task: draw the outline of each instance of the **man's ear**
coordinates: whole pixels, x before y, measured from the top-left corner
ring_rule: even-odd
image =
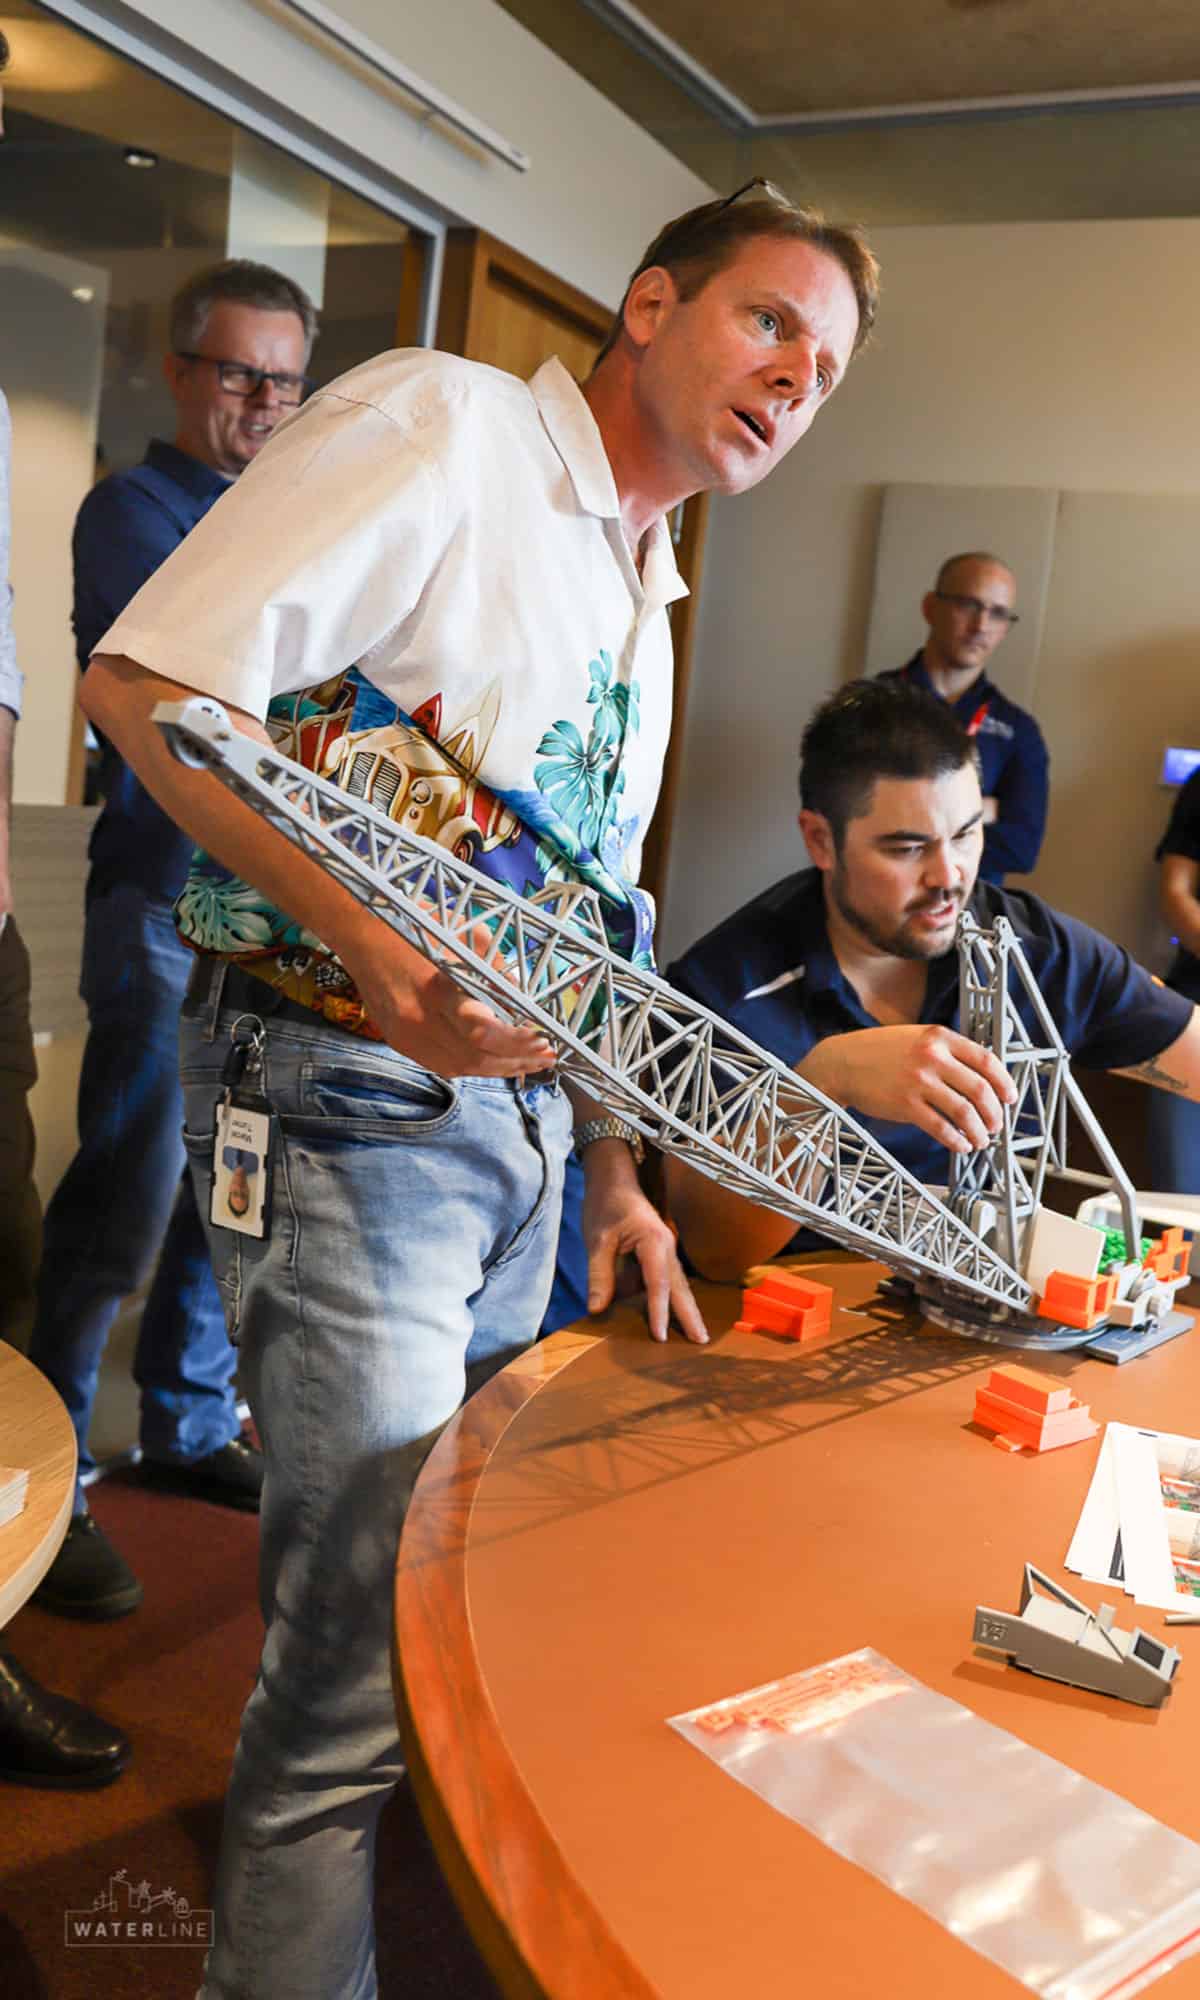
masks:
[[[677,288],[669,271],[663,266],[652,266],[638,275],[630,285],[625,299],[623,316],[625,330],[639,348],[646,348],[678,300]]]
[[[162,369],[163,377],[172,396],[176,394],[183,376],[189,365],[174,353],[169,351],[162,356]]]
[[[934,615],[934,608],[938,600],[936,592],[931,590],[924,595],[921,601],[921,613],[927,625],[931,623]]]
[[[802,809],[798,816],[798,822],[812,863],[824,872],[832,870],[836,864],[836,848],[830,823],[824,815],[810,809]]]

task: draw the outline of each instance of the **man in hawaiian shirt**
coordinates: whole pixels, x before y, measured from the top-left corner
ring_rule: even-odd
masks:
[[[392,1566],[406,1499],[428,1444],[470,1387],[532,1339],[550,1283],[572,1106],[553,1078],[553,1050],[535,1029],[503,1020],[375,919],[332,877],[215,782],[174,762],[150,717],[156,701],[204,692],[221,700],[247,735],[262,736],[511,885],[580,880],[597,894],[611,941],[634,958],[649,954],[653,911],[635,887],[642,839],[655,803],[670,720],[669,604],[682,594],[666,516],[693,492],[749,489],[804,435],[870,330],[876,265],[862,241],[755,185],[677,220],[650,247],[627,291],[610,340],[582,390],[553,359],[528,383],[449,356],[417,352],[379,358],[313,399],[117,621],[86,676],[84,706],[173,816],[204,845],[180,904],[181,930],[203,956],[185,1010],[182,1054],[188,1143],[202,1211],[210,1210],[214,1117],[235,1024],[256,1037],[255,1088],[272,1111],[269,1234],[212,1230],[214,1263],[266,1453],[262,1596],[268,1622],[261,1679],[246,1709],[227,1811],[205,2000],[360,2000],[374,1992],[370,1862],[378,1813],[401,1768],[388,1665]],[[670,1311],[693,1341],[707,1337],[665,1226],[640,1193],[628,1134],[576,1099],[585,1134],[592,1305],[606,1304],[620,1252],[640,1258],[651,1334],[665,1340]]]

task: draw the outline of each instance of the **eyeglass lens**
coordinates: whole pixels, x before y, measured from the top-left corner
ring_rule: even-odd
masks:
[[[975,597],[956,593],[940,592],[939,596],[967,615],[978,615],[985,623],[1000,624],[1015,624],[1020,616],[1005,606],[986,602]]]
[[[286,405],[296,405],[302,402],[312,385],[307,377],[286,372],[259,370],[249,365],[192,351],[179,351],[179,358],[190,361],[207,363],[216,369],[221,386],[226,392],[241,396],[251,396],[257,393],[265,380],[272,383],[279,401]]]

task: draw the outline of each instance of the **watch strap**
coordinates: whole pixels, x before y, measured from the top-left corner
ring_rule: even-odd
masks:
[[[633,1153],[636,1164],[641,1165],[644,1159],[645,1151],[642,1135],[631,1122],[612,1115],[605,1115],[586,1120],[575,1128],[573,1144],[576,1155],[581,1158],[587,1146],[601,1139],[614,1138],[624,1141]]]

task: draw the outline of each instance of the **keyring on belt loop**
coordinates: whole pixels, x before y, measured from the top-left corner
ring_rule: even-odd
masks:
[[[229,1031],[231,1042],[236,1046],[248,1046],[259,1056],[265,1044],[265,1024],[259,1016],[247,1010],[237,1016]],[[250,1034],[244,1038],[239,1037],[239,1030],[244,1022],[252,1024]]]

